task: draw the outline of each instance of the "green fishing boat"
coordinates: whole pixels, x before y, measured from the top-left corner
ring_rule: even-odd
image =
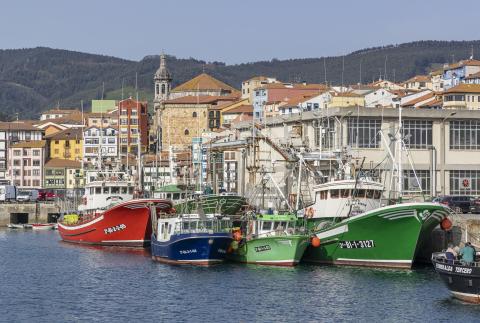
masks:
[[[163,198],[172,200],[177,211],[178,212],[184,214],[191,214],[201,212],[204,214],[214,214],[233,215],[238,214],[242,207],[246,205],[246,199],[239,195],[232,193],[210,194],[207,192],[197,192],[190,188],[185,186],[173,185],[167,185],[162,187],[161,187],[154,192],[154,197],[159,198]]]
[[[309,244],[310,238],[305,232],[305,228],[299,225],[295,214],[261,214],[256,216],[248,216],[247,219],[241,222],[240,229],[234,233],[234,239],[227,255],[227,259],[237,262],[264,265],[287,266],[294,266],[299,263],[306,249]]]

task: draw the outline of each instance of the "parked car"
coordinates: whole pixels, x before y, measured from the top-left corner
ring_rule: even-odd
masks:
[[[480,198],[476,197],[474,198],[473,199],[473,212],[477,214],[480,214]]]
[[[448,195],[440,198],[438,202],[439,203],[443,204],[448,206],[453,210],[464,213],[475,212],[475,207],[474,202],[471,196],[465,195]]]
[[[0,185],[0,202],[16,201],[17,192],[17,188],[15,186],[9,185]]]
[[[17,194],[17,201],[22,202],[34,202],[38,200],[39,194],[38,190],[26,190],[24,191],[19,191]]]
[[[41,191],[39,192],[38,201],[54,201],[56,197],[56,194],[50,191]]]

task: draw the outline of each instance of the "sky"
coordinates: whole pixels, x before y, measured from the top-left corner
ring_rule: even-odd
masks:
[[[347,54],[352,51],[369,47],[403,43],[418,40],[480,40],[480,1],[410,0],[393,1],[363,0],[315,0],[242,0],[129,0],[1,0],[0,5],[0,49],[25,48],[41,46],[115,56],[132,60],[139,60],[148,55],[155,55],[162,52],[182,58],[191,57],[208,61],[218,61],[233,64],[264,60],[332,56]]]

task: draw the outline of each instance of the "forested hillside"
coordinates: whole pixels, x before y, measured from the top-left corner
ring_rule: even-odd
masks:
[[[17,112],[20,118],[37,117],[41,111],[58,105],[62,107],[79,107],[82,99],[87,109],[91,99],[106,98],[119,98],[135,95],[136,73],[140,99],[152,101],[153,75],[159,64],[159,56],[148,56],[138,62],[113,57],[47,48],[0,50],[0,119],[13,118]],[[444,63],[467,58],[471,55],[471,51],[480,55],[480,41],[421,41],[360,50],[344,56],[264,61],[234,65],[226,65],[220,62],[209,62],[193,59],[180,59],[168,56],[168,67],[173,74],[175,86],[199,74],[202,70],[239,89],[242,81],[256,75],[272,76],[284,81],[297,82],[327,82],[333,84],[367,83],[382,76],[388,79],[402,81],[414,75],[427,73],[434,68],[441,67]]]

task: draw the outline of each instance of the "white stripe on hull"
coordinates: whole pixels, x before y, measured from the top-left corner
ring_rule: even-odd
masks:
[[[76,230],[84,228],[101,221],[105,218],[104,217],[102,214],[101,216],[92,221],[81,225],[75,226],[66,226],[60,223],[57,224],[63,229],[66,230]]]
[[[454,296],[455,297],[464,301],[476,303],[480,303],[480,295],[478,294],[463,293],[461,292],[451,291]]]
[[[330,230],[323,232],[317,233],[316,236],[320,239],[328,238],[329,237],[340,234],[348,232],[348,225],[343,225],[341,226],[340,226],[331,230]]]
[[[359,259],[341,258],[337,258],[336,261],[343,261],[356,262],[360,262],[385,263],[400,263],[411,264],[412,262],[412,260],[393,260],[375,259],[377,260],[369,259]]]

